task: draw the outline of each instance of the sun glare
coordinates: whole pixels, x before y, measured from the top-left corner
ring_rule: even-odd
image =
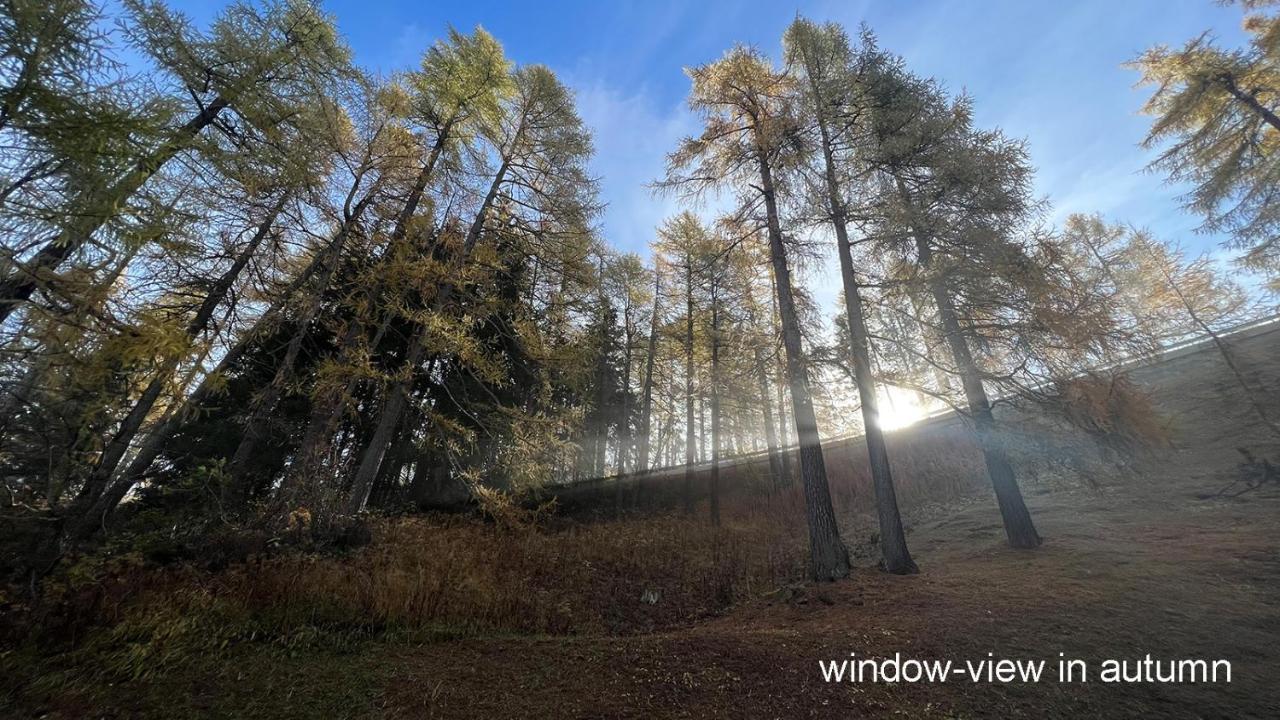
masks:
[[[893,430],[909,426],[925,418],[933,410],[921,401],[921,397],[915,391],[894,387],[888,387],[881,390],[879,408],[882,427],[886,430]]]

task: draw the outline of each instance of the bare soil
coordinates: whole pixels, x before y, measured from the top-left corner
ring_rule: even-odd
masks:
[[[847,718],[851,717],[1024,718],[1280,718],[1280,485],[1272,484],[1239,495],[1241,446],[1261,457],[1280,459],[1275,439],[1268,436],[1231,380],[1214,372],[1215,381],[1157,387],[1177,442],[1129,476],[1099,477],[1097,489],[1025,477],[1027,499],[1046,544],[1031,552],[1007,548],[989,491],[910,514],[909,542],[923,573],[902,578],[881,573],[866,560],[846,582],[778,588],[714,616],[639,635],[520,636],[369,640],[346,652],[304,652],[292,656],[247,644],[184,671],[152,680],[0,703],[17,717],[166,717],[555,718]],[[967,661],[994,657],[1049,661],[1040,683],[825,683],[818,663],[850,655]],[[1141,660],[1148,654],[1157,659],[1225,659],[1232,663],[1231,681],[1208,684],[1103,683],[1097,673],[1103,659]],[[1249,348],[1259,387],[1274,387],[1276,365],[1270,342]],[[1059,655],[1088,662],[1088,682],[1055,682]],[[864,518],[841,518],[848,539],[868,536]],[[1167,371],[1185,376],[1188,364],[1213,361],[1199,356]]]
[[[1280,541],[1276,533],[1280,489],[1262,488],[1235,498],[1200,499],[1230,482],[1237,471],[1229,456],[1185,449],[1169,453],[1148,476],[1106,489],[1031,493],[1029,500],[1046,543],[1034,552],[1007,549],[993,503],[981,496],[960,504],[944,517],[917,525],[909,538],[923,573],[899,578],[865,566],[843,583],[789,587],[683,629],[639,636],[495,637],[426,642],[370,642],[349,653],[316,653],[287,658],[247,648],[233,661],[154,681],[105,688],[91,697],[66,697],[37,710],[53,717],[182,717],[594,718],[1111,717],[1275,718],[1280,709]],[[996,657],[1048,660],[1045,678],[1036,684],[951,682],[906,684],[825,683],[817,663],[851,654],[968,661]],[[1140,660],[1147,654],[1164,659],[1227,659],[1233,664],[1230,684],[1111,684],[1099,682],[1095,670],[1104,658]],[[1086,683],[1061,684],[1052,679],[1059,654],[1088,661],[1092,673]]]

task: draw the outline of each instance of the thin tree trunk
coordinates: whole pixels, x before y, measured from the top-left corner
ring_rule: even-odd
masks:
[[[684,510],[686,514],[692,514],[694,509],[693,488],[694,465],[697,461],[697,451],[695,442],[694,387],[694,347],[693,343],[694,327],[694,312],[692,264],[692,258],[686,255],[685,262],[686,324],[685,349],[685,393],[686,417],[685,466],[683,492]]]
[[[1243,372],[1236,363],[1233,353],[1221,337],[1196,311],[1193,305],[1162,263],[1156,262],[1166,282],[1176,295],[1191,319],[1202,331],[1208,335],[1239,386],[1243,391],[1253,411],[1275,436],[1280,437],[1280,426],[1270,416],[1258,400],[1262,393],[1255,391],[1246,380]]]
[[[709,459],[709,452],[707,434],[707,396],[700,394],[698,400],[698,433],[699,451],[698,455],[699,463],[706,463]]]
[[[754,349],[754,360],[762,411],[765,437],[773,486],[775,490],[782,487],[785,483],[783,475],[782,462],[775,430],[768,381],[761,350],[757,344]]]
[[[711,333],[711,375],[710,379],[711,409],[711,447],[710,454],[711,460],[710,483],[710,515],[712,523],[718,526],[720,522],[720,451],[721,427],[719,386],[720,382],[720,352],[718,299],[713,295],[712,302]]]
[[[161,452],[164,446],[195,408],[199,406],[219,388],[218,378],[242,358],[259,332],[273,323],[286,306],[288,300],[314,277],[317,271],[324,267],[325,273],[320,285],[325,285],[334,271],[347,235],[346,231],[339,231],[326,249],[320,251],[242,338],[225,353],[215,368],[169,417],[149,433],[125,471],[100,494],[69,535],[74,538],[84,538],[94,533],[134,485],[139,482]]]
[[[639,428],[641,433],[636,466],[637,472],[648,472],[650,465],[651,425],[653,390],[653,377],[660,315],[661,275],[655,261],[654,273],[655,277],[654,300],[651,319],[651,325],[648,339]]]
[[[106,446],[90,474],[85,487],[94,498],[110,480],[158,399],[173,373],[181,362],[181,355],[174,354],[157,370],[147,387],[123,420],[119,429]],[[270,234],[276,219],[283,210],[288,196],[282,196],[259,226],[250,240],[230,266],[214,284],[185,329],[187,340],[193,340],[206,330],[213,315],[261,244]]]
[[[631,311],[629,307],[624,311],[624,322],[626,326],[624,333],[623,373],[622,382],[623,395],[620,412],[621,416],[618,423],[619,431],[619,447],[618,456],[619,474],[626,474],[629,470],[630,466],[629,462],[633,440],[630,418],[631,412],[630,396],[633,334],[630,327],[630,319]]]
[[[294,372],[304,342],[311,330],[311,325],[324,307],[324,292],[338,267],[336,260],[328,270],[324,281],[317,286],[307,306],[298,319],[296,329],[287,346],[285,355],[266,389],[254,402],[241,440],[226,468],[231,479],[231,491],[238,495],[227,499],[234,504],[245,499],[247,465],[259,445],[269,434],[268,422]],[[345,235],[357,224],[372,200],[374,193],[370,190],[344,220],[339,232]]]
[[[869,464],[875,492],[882,555],[885,569],[893,574],[910,574],[919,571],[908,550],[897,501],[890,463],[879,414],[877,390],[870,359],[870,346],[863,305],[854,268],[842,190],[837,176],[831,140],[825,112],[829,102],[823,96],[815,72],[809,72],[810,87],[817,109],[817,120],[823,157],[827,202],[837,242],[850,343],[850,360],[859,394]],[[807,64],[811,62],[808,53],[808,45],[802,43]]]
[[[762,193],[766,209],[770,258],[774,271],[792,401],[794,422],[799,445],[799,452],[809,532],[810,556],[810,575],[817,580],[833,580],[846,577],[850,570],[847,550],[840,538],[831,499],[816,418],[811,401],[798,315],[796,310],[788,265],[777,208],[771,168],[762,149],[758,157]]]
[[[916,242],[920,265],[926,275],[929,288],[937,307],[944,334],[960,376],[970,414],[973,419],[1010,545],[1016,548],[1030,549],[1039,546],[1042,541],[1035,529],[1030,513],[1021,494],[1013,469],[995,427],[995,422],[979,369],[973,358],[943,277],[934,265],[932,249],[926,239],[916,230]]]
[[[593,445],[592,470],[591,475],[595,478],[603,477],[605,473],[607,448],[609,433],[608,389],[607,384],[608,377],[609,329],[602,319],[599,351],[597,355],[597,366],[595,371],[596,389],[595,401],[597,424],[595,431],[595,441]],[[606,311],[605,318],[609,317]]]

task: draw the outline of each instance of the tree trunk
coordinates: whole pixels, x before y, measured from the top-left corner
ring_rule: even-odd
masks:
[[[84,486],[94,498],[108,483],[181,360],[181,356],[175,355],[164,362],[122,422],[120,427],[104,449]],[[239,255],[211,288],[185,329],[187,340],[193,340],[206,330],[217,308],[224,300],[237,279],[261,244],[270,234],[276,219],[283,210],[288,197],[283,195],[270,211]]]
[[[631,449],[633,444],[630,417],[631,412],[630,393],[633,334],[630,328],[630,319],[631,311],[629,307],[624,312],[624,322],[626,326],[624,333],[623,371],[622,384],[623,394],[618,425],[619,446],[618,455],[619,474],[628,474]]]
[[[792,472],[791,455],[789,448],[787,402],[787,383],[785,379],[785,373],[781,373],[776,384],[777,406],[778,413],[777,424],[777,431],[780,460],[782,471],[782,486],[789,486],[792,481]],[[771,285],[772,289],[770,293],[771,307],[770,321],[776,337],[780,343],[781,335],[781,329],[778,323],[777,298],[777,284],[771,268]],[[773,348],[776,353],[781,349],[776,343]]]
[[[640,438],[637,456],[636,471],[641,473],[647,472],[650,466],[651,426],[653,383],[653,378],[660,313],[661,275],[655,263],[655,287],[650,330],[648,339],[642,395],[641,416],[639,423]]]
[[[270,326],[284,309],[289,299],[313,278],[318,270],[325,268],[324,278],[319,284],[324,285],[335,270],[347,233],[339,231],[326,249],[316,255],[242,338],[225,353],[215,368],[170,416],[149,433],[125,471],[94,500],[90,497],[91,507],[83,513],[68,513],[75,524],[68,536],[79,540],[93,534],[137,482],[141,480],[168,441],[187,419],[191,411],[200,406],[218,387],[217,379],[243,357],[253,340],[262,329]]]
[[[281,490],[288,495],[295,495],[313,478],[317,476],[323,455],[323,445],[331,438],[346,410],[348,402],[355,390],[360,378],[354,376],[347,379],[340,391],[316,402],[299,448],[297,468],[287,474]],[[456,116],[445,122],[398,216],[388,243],[387,253],[398,253],[408,233],[408,227],[424,194],[456,120]],[[358,336],[358,325],[354,319],[341,344],[338,363],[344,364],[350,360],[352,349]],[[369,346],[376,349],[387,331],[394,316],[392,312],[386,310]],[[382,286],[379,282],[372,295],[381,293]]]
[[[698,435],[699,451],[698,455],[699,463],[704,463],[709,461],[709,454],[706,419],[707,415],[707,397],[704,395],[699,395],[698,402]]]
[[[15,310],[28,300],[41,281],[41,275],[55,270],[64,260],[86,244],[95,232],[110,219],[119,213],[121,206],[151,177],[167,162],[190,145],[190,141],[206,127],[214,122],[222,110],[230,104],[225,98],[217,97],[176,132],[173,138],[154,153],[141,161],[127,174],[110,187],[100,189],[95,197],[89,198],[89,207],[84,209],[71,224],[43,246],[32,259],[24,263],[14,260],[15,267],[0,283],[0,323],[4,322]]]
[[[319,315],[323,308],[324,292],[337,269],[338,265],[336,261],[328,268],[323,282],[319,283],[307,306],[298,320],[298,326],[290,340],[284,357],[277,368],[272,380],[263,393],[254,402],[241,440],[227,466],[233,491],[239,497],[228,497],[229,502],[234,503],[245,499],[245,484],[247,465],[257,447],[268,435],[268,422],[293,373],[304,342],[311,329],[311,324]],[[359,220],[372,200],[374,192],[370,191],[355,207],[349,216],[345,218],[339,234],[347,235]]]
[[[691,515],[694,509],[693,488],[694,467],[697,460],[697,450],[695,442],[694,385],[694,347],[693,343],[694,327],[694,311],[692,265],[692,257],[685,256],[686,325],[685,348],[685,393],[686,417],[685,466],[683,492],[684,512]]]
[[[870,346],[862,301],[854,269],[842,190],[837,176],[831,140],[825,115],[827,101],[823,96],[815,73],[809,72],[810,86],[817,108],[817,120],[824,162],[827,202],[836,236],[839,257],[851,351],[850,361],[859,393],[865,438],[876,501],[881,550],[885,569],[892,574],[910,574],[919,571],[908,550],[897,501],[890,463],[879,415],[877,390],[870,359]]]
[[[994,419],[979,370],[969,348],[943,277],[934,266],[932,250],[928,241],[916,230],[916,244],[921,267],[926,274],[929,288],[937,307],[944,334],[960,376],[970,414],[973,419],[1010,545],[1016,548],[1030,549],[1039,546],[1042,541],[1035,529],[1031,516],[1022,496],[1013,470],[995,427]]]
[[[782,466],[782,461],[774,426],[769,387],[762,354],[758,344],[754,349],[754,360],[761,403],[765,437],[773,486],[775,490],[782,487],[785,483]]]
[[[596,380],[596,416],[595,441],[593,445],[592,469],[591,476],[596,479],[605,475],[607,449],[609,433],[608,382],[608,362],[609,346],[608,327],[602,320],[599,351],[597,355]]]
[[[711,399],[711,445],[710,456],[711,460],[710,483],[710,515],[712,523],[718,526],[720,522],[720,450],[721,428],[719,385],[720,381],[720,362],[719,319],[718,300],[714,295],[712,300],[710,389]]]
[[[770,257],[774,271],[788,376],[792,399],[792,413],[799,445],[801,473],[805,496],[810,548],[810,575],[816,580],[833,580],[846,577],[850,570],[847,550],[841,540],[832,504],[816,418],[810,397],[806,363],[803,352],[799,318],[795,306],[785,248],[782,236],[770,166],[762,149],[758,157],[762,193],[766,208]]]

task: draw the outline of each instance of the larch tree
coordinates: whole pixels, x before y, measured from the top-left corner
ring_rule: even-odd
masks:
[[[545,213],[557,216],[557,225],[578,233],[587,227],[595,208],[594,187],[583,167],[591,151],[590,137],[577,114],[571,93],[548,68],[534,65],[517,69],[513,74],[514,90],[505,102],[499,120],[484,131],[492,150],[492,175],[457,249],[452,251],[447,263],[451,267],[464,268],[496,215],[519,226],[528,221],[531,232],[540,232],[538,215]],[[428,360],[433,339],[430,318],[446,310],[458,287],[447,280],[437,288],[422,320],[412,334],[398,377],[392,381],[373,434],[362,452],[345,509],[352,514],[362,509],[393,435],[404,416],[410,384],[422,360],[434,365],[437,355]],[[494,213],[499,204],[511,212]]]
[[[656,360],[659,347],[659,331],[662,326],[664,308],[661,301],[663,292],[662,281],[664,269],[660,263],[660,258],[655,252],[651,273],[653,277],[652,299],[650,309],[650,323],[648,331],[642,383],[640,415],[638,419],[639,435],[637,454],[636,471],[642,473],[647,472],[651,467],[651,459],[653,447],[653,404]]]
[[[659,186],[695,197],[717,188],[729,187],[739,194],[738,216],[758,218],[766,233],[775,280],[795,428],[798,441],[810,545],[810,575],[817,580],[835,580],[849,575],[848,551],[841,540],[832,504],[813,403],[786,239],[782,227],[782,203],[787,171],[796,164],[797,122],[794,116],[794,85],[790,79],[776,71],[765,57],[747,47],[736,47],[714,63],[687,69],[693,85],[688,104],[705,122],[701,135],[687,139],[669,156],[667,177]]]
[[[72,199],[75,212],[68,214],[68,221],[0,279],[0,321],[4,320],[30,298],[33,292],[65,261],[84,247],[101,228],[118,216],[148,180],[180,154],[195,148],[203,131],[219,122],[225,113],[234,113],[244,124],[271,140],[298,115],[299,104],[313,102],[350,59],[328,17],[306,0],[287,0],[258,9],[246,4],[233,5],[217,21],[208,35],[196,34],[188,21],[159,4],[133,0],[126,4],[131,14],[130,32],[136,43],[165,71],[171,72],[196,105],[187,119],[171,129],[162,140],[128,168],[79,188]]]
[[[1007,241],[1036,210],[1030,196],[1030,171],[1022,144],[1004,139],[999,133],[972,130],[968,100],[951,103],[934,84],[917,79],[896,68],[876,79],[870,90],[874,147],[869,159],[880,170],[867,180],[882,191],[878,198],[891,216],[875,233],[910,264],[910,279],[929,299],[951,360],[948,370],[960,379],[968,414],[974,424],[1011,546],[1031,549],[1041,544],[996,424],[985,382],[990,378],[973,346],[980,338],[982,302],[996,303],[997,294],[989,294],[996,271],[1014,272],[1030,265],[1021,262],[1016,244]]]
[[[840,267],[851,370],[857,384],[870,469],[875,492],[884,569],[895,574],[907,574],[919,571],[908,550],[897,502],[890,463],[878,409],[878,390],[871,363],[871,350],[864,309],[848,233],[849,217],[847,175],[865,172],[855,154],[867,101],[860,89],[861,83],[854,53],[842,28],[835,24],[819,25],[799,18],[788,29],[784,39],[788,61],[798,75],[805,116],[816,130],[816,168],[821,177],[816,193],[826,221],[834,231]],[[874,46],[864,49],[863,64],[883,62]]]
[[[1280,146],[1280,16],[1259,11],[1273,2],[1245,2],[1245,9],[1254,11],[1243,23],[1250,40],[1245,48],[1231,49],[1220,48],[1208,32],[1177,48],[1160,45],[1148,49],[1128,65],[1141,73],[1140,85],[1156,88],[1141,110],[1155,119],[1142,146],[1160,151],[1149,168],[1166,173],[1170,181],[1192,185],[1184,200],[1188,209],[1204,217],[1203,232],[1229,234],[1228,246],[1246,251],[1242,259],[1247,265],[1265,270],[1273,279],[1280,265],[1280,163],[1277,159]]]
[[[695,409],[697,398],[695,391],[696,378],[695,351],[697,346],[695,330],[698,316],[702,309],[700,288],[703,280],[702,263],[710,246],[710,232],[693,213],[686,211],[667,220],[659,230],[659,239],[654,251],[662,258],[663,264],[672,269],[680,289],[681,325],[681,347],[683,351],[684,403],[684,460],[685,466],[683,490],[684,507],[686,514],[693,512],[695,498],[693,484],[694,467],[698,462],[698,444],[695,429],[697,420]]]

